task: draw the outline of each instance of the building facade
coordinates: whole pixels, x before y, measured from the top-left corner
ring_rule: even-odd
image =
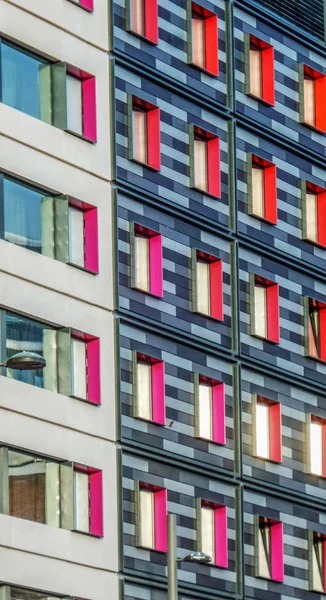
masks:
[[[0,363],[23,349],[44,355],[48,364],[43,371],[19,372],[2,367],[0,386],[0,592],[8,600],[68,597],[87,599],[164,600],[167,596],[167,512],[177,515],[177,542],[180,559],[196,549],[212,557],[211,564],[178,563],[179,594],[182,600],[322,599],[326,591],[326,143],[326,63],[322,0],[120,0],[2,0],[0,7],[0,337]]]

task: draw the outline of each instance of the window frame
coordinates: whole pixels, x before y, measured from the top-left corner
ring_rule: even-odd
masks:
[[[72,389],[70,396],[84,402],[98,406],[101,404],[101,392],[100,369],[100,340],[98,337],[73,329],[72,328],[70,340],[76,339],[85,343],[86,367],[86,386],[87,394],[86,398],[79,397],[74,395]],[[71,373],[73,368],[72,359],[71,361]]]
[[[130,224],[131,258],[131,263],[130,267],[131,271],[131,287],[145,294],[159,298],[163,298],[163,236],[158,232],[150,229],[138,223],[133,222]],[[149,240],[149,262],[148,266],[149,276],[149,290],[146,290],[137,286],[136,273],[137,256],[136,255],[136,244],[135,240],[136,236],[145,237]]]
[[[142,548],[152,551],[161,552],[167,552],[167,489],[141,481],[135,481],[135,489],[136,523],[136,546]],[[149,547],[141,545],[141,536],[142,518],[140,504],[140,490],[145,490],[150,492],[153,494],[154,504],[154,513],[153,517],[154,527],[154,547]]]
[[[133,416],[138,419],[158,425],[165,426],[166,422],[165,393],[165,363],[161,359],[157,359],[139,352],[134,352],[133,355]],[[139,363],[147,364],[151,370],[151,397],[150,399],[152,418],[148,419],[140,415],[138,395],[138,374],[137,369]]]
[[[220,143],[220,137],[213,133],[203,129],[193,124],[189,124],[189,150],[190,172],[190,187],[203,194],[208,195],[216,199],[221,199],[221,166]],[[206,154],[207,176],[207,189],[202,189],[196,185],[195,174],[195,137],[206,142]]]
[[[307,434],[306,438],[307,448],[307,470],[309,474],[315,478],[326,478],[326,419],[317,415],[313,414],[307,414]],[[320,458],[321,464],[321,473],[316,473],[312,471],[311,443],[312,436],[311,427],[313,423],[319,424],[321,427],[321,454]]]
[[[94,12],[94,0],[68,0],[72,3],[78,6],[84,10],[90,13]]]
[[[319,247],[326,248],[326,189],[314,184],[309,181],[301,180],[302,204],[302,238],[306,241]],[[308,214],[307,205],[307,196],[309,193],[316,196],[317,210],[316,218],[317,234],[317,240],[314,240],[308,237],[307,214]]]
[[[322,594],[326,594],[326,534],[310,530],[308,532],[309,563],[309,588],[311,591],[318,592]],[[319,567],[319,574],[322,584],[322,590],[318,589],[315,585],[314,578],[314,561],[318,561],[315,547],[317,543],[323,545],[322,552],[322,563]]]
[[[253,455],[258,459],[279,464],[282,463],[282,422],[281,403],[267,398],[260,395],[254,395],[252,404],[253,408],[252,419],[253,417],[253,438],[254,442],[253,447]],[[257,444],[258,439],[257,434],[257,405],[264,405],[268,411],[268,457],[262,456],[258,453]]]
[[[128,94],[128,127],[129,137],[128,143],[129,153],[128,151],[129,159],[138,164],[158,172],[161,168],[160,117],[160,108],[134,95]],[[133,113],[135,109],[144,112],[146,115],[146,137],[147,157],[146,162],[139,161],[134,156],[134,138]]]
[[[316,300],[315,298],[305,297],[304,300],[305,326],[305,353],[308,358],[324,363],[326,362],[326,303]],[[310,327],[313,334],[312,322],[310,315],[316,313],[318,314],[318,340],[314,339],[316,346],[317,356],[316,356],[310,352],[310,345],[309,341],[310,337]],[[314,302],[316,306],[316,311],[312,310]]]
[[[245,37],[245,94],[270,107],[275,106],[275,82],[274,51],[274,47],[270,44],[261,39],[260,39],[253,35],[248,33]],[[250,51],[252,47],[261,52],[261,77],[262,93],[261,97],[254,95],[251,91],[250,68]]]
[[[267,341],[276,344],[280,343],[280,319],[279,296],[279,284],[269,280],[256,274],[250,273],[249,277],[250,299],[250,334],[259,339]],[[263,336],[256,333],[255,328],[255,288],[257,284],[266,289],[266,336]]]
[[[272,225],[276,225],[278,221],[277,192],[277,168],[275,164],[268,161],[259,156],[250,153],[248,154],[247,169],[248,195],[248,211],[251,216]],[[263,171],[263,202],[264,214],[260,215],[254,212],[254,202],[253,169],[258,168]]]
[[[206,318],[208,318],[222,322],[224,318],[224,301],[223,270],[223,261],[219,258],[196,248],[192,248],[192,261],[193,265],[192,270],[193,275],[192,288],[193,292],[192,305],[192,311]],[[197,291],[198,287],[197,268],[197,262],[203,262],[209,264],[209,279],[210,309],[209,314],[200,312],[198,308],[198,298]]]
[[[326,75],[314,69],[308,65],[301,62],[298,66],[299,74],[299,115],[301,124],[321,134],[326,134],[326,116],[324,108],[326,103]],[[315,111],[315,125],[306,122],[305,117],[304,98],[305,94],[304,87],[304,79],[312,79],[314,83]]]
[[[204,551],[202,541],[202,522],[201,517],[203,507],[212,510],[214,513],[214,556],[211,557],[213,561],[207,566],[214,567],[218,567],[224,569],[228,569],[228,523],[227,506],[199,498],[197,502],[197,551],[200,552]]]
[[[187,11],[187,18],[188,58],[188,63],[197,69],[204,72],[213,77],[218,77],[219,73],[219,41],[218,18],[217,14],[205,8],[196,2],[188,0]],[[204,21],[204,30],[205,44],[204,53],[205,57],[204,61],[205,65],[201,66],[194,62],[193,55],[193,46],[194,44],[192,26],[193,15],[196,15]]]
[[[260,515],[255,515],[255,550],[256,572],[256,577],[267,580],[282,583],[284,580],[284,553],[283,530],[283,523],[274,519],[266,518]],[[268,528],[270,537],[270,552],[268,557],[266,552],[265,557],[269,566],[270,575],[269,577],[262,575],[260,569],[259,546],[259,539],[260,531],[264,528]]]
[[[101,538],[104,536],[103,523],[103,471],[77,463],[73,463],[73,473],[78,472],[83,473],[88,475],[89,497],[89,531],[80,530],[76,526],[76,518],[75,497],[76,493],[75,488],[75,482],[73,483],[74,489],[74,526],[73,530],[81,534],[88,535],[94,537]]]
[[[132,27],[132,4],[133,0],[127,0],[127,16],[126,20],[127,24],[127,30],[128,32],[153,45],[158,45],[159,41],[158,14],[158,0],[144,0],[144,35],[140,34],[134,31]]]
[[[208,443],[212,443],[220,445],[226,445],[226,426],[225,403],[225,385],[224,383],[205,376],[200,374],[195,374],[194,378],[195,392],[195,436],[200,439]],[[200,435],[200,385],[204,385],[211,388],[211,413],[210,417],[211,423],[211,438],[204,437]]]

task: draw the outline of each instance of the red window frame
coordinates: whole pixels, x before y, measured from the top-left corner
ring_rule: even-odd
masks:
[[[73,467],[75,471],[81,472],[87,474],[89,477],[89,508],[90,520],[89,533],[97,537],[103,537],[104,533],[103,516],[103,476],[102,471],[91,467],[74,463]]]
[[[317,195],[317,237],[318,239],[316,243],[308,238],[306,239],[311,243],[317,244],[321,246],[326,247],[326,189],[320,187],[307,181],[306,184],[306,193],[311,193]]]
[[[144,31],[143,35],[141,35],[132,29],[132,20],[133,4],[133,0],[126,0],[130,2],[131,24],[131,31],[136,35],[140,37],[145,39],[153,44],[158,44],[158,4],[157,0],[143,0],[144,8]]]
[[[204,315],[220,321],[224,320],[223,319],[223,264],[222,260],[214,256],[197,249],[196,254],[196,262],[199,260],[209,264],[210,272],[210,315]]]
[[[96,77],[82,70],[70,65],[67,65],[67,74],[77,78],[82,82],[82,123],[83,127],[82,134],[84,138],[94,143],[97,141],[97,127],[96,104]]]
[[[194,137],[206,142],[207,150],[207,193],[213,196],[220,198],[221,196],[221,178],[220,155],[220,138],[217,136],[197,126],[194,126]],[[201,193],[205,193],[206,192],[200,188]],[[196,189],[196,184],[194,186]]]
[[[256,167],[263,170],[264,188],[264,215],[263,217],[253,214],[256,218],[262,218],[272,224],[277,224],[278,219],[277,214],[277,170],[276,165],[256,155],[252,155],[252,168]]]
[[[205,28],[205,67],[203,68],[193,62],[192,64],[198,68],[204,70],[211,75],[218,76],[219,72],[218,49],[218,18],[216,14],[206,9],[197,3],[192,1],[191,9],[193,14],[204,20]]]
[[[209,442],[214,442],[221,445],[225,445],[226,441],[225,409],[225,387],[224,383],[207,377],[200,374],[198,379],[199,385],[202,384],[210,386],[212,390],[212,413],[211,417],[212,423],[212,438]]]
[[[156,106],[137,97],[133,96],[132,99],[132,110],[138,109],[146,113],[147,135],[146,143],[147,145],[147,163],[141,163],[155,170],[159,171],[161,167],[160,138],[160,109]]]
[[[216,566],[223,568],[228,568],[228,542],[227,519],[227,508],[226,506],[214,503],[202,499],[201,507],[206,507],[212,509],[214,512],[214,555],[212,563]]]
[[[134,234],[135,236],[139,235],[145,237],[149,240],[149,281],[150,287],[149,292],[142,290],[145,293],[149,293],[158,297],[163,297],[163,252],[162,235],[139,224],[134,224]]]
[[[151,422],[164,426],[166,418],[165,413],[165,368],[164,361],[137,352],[136,356],[137,362],[142,362],[151,366],[152,398],[151,396],[152,410],[152,417]]]
[[[317,130],[323,133],[326,133],[326,115],[325,111],[326,101],[326,75],[312,68],[307,65],[304,65],[304,78],[308,78],[314,80],[315,98],[315,126],[311,125],[303,120],[303,122],[306,126]]]
[[[257,404],[261,404],[268,407],[269,419],[269,456],[267,460],[278,463],[282,463],[282,443],[281,420],[281,403],[270,400],[261,396],[257,396],[256,400]]]
[[[261,516],[259,518],[259,527],[260,529],[265,526],[270,528],[271,542],[270,549],[270,567],[271,575],[270,579],[279,582],[284,582],[284,556],[283,533],[283,523],[272,519],[268,519]]]
[[[315,342],[318,341],[317,356],[310,354],[308,344],[308,354],[311,358],[315,358],[320,360],[326,363],[326,303],[321,302],[311,298],[308,298],[308,320],[309,318],[308,327],[308,337],[310,330],[310,325],[312,328],[312,323],[310,317],[311,312],[318,312],[318,327],[319,325],[318,338],[316,333],[316,338]]]
[[[167,552],[167,489],[147,484],[143,482],[139,482],[139,489],[146,489],[154,494],[154,550],[162,552]]]
[[[257,36],[250,35],[250,46],[261,51],[261,62],[262,66],[261,70],[262,84],[262,97],[254,96],[249,92],[250,95],[263,102],[271,106],[275,106],[275,84],[274,61],[274,49],[271,45],[256,37]]]
[[[73,329],[71,333],[73,339],[77,339],[83,341],[86,345],[86,361],[87,383],[87,396],[86,401],[96,405],[101,405],[101,390],[100,367],[100,339],[96,337]]]
[[[280,341],[279,307],[279,285],[276,283],[255,274],[254,279],[254,285],[259,285],[266,288],[266,305],[267,327],[267,340],[275,343],[279,343]]]
[[[98,230],[98,208],[91,205],[71,197],[69,197],[69,205],[83,212],[84,218],[84,235],[85,257],[85,269],[97,274],[99,271],[99,253]]]

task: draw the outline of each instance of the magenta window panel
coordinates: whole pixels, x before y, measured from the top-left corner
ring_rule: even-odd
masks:
[[[87,342],[87,381],[88,379],[87,389],[88,401],[98,405],[102,404],[101,403],[100,376],[100,341],[97,337]]]
[[[159,424],[165,425],[165,394],[164,371],[164,363],[165,362],[162,361],[152,364],[151,370],[152,374],[152,415],[153,421]]]
[[[103,537],[103,494],[102,475],[102,471],[96,471],[91,473],[89,477],[90,483],[90,533],[99,537]]]
[[[91,12],[94,10],[94,0],[80,0],[80,5]]]
[[[283,582],[284,580],[284,561],[283,538],[283,523],[275,523],[271,525],[271,578],[276,581]]]
[[[93,142],[97,141],[96,109],[96,80],[94,76],[86,78],[82,80],[82,91],[83,113],[83,136]]]
[[[213,441],[220,444],[226,444],[225,417],[225,388],[224,383],[219,383],[212,386],[212,412],[213,434]]]
[[[85,243],[85,265],[86,269],[95,273],[99,273],[99,259],[98,236],[98,227],[97,208],[93,208],[84,212]]]
[[[149,238],[150,248],[150,263],[149,267],[150,273],[150,292],[154,295],[161,297],[163,297],[163,270],[162,247],[162,236],[159,234],[153,235]]]
[[[227,506],[222,506],[215,509],[214,513],[215,543],[215,564],[220,567],[227,568],[228,566],[228,550],[227,527]]]
[[[155,492],[154,497],[154,517],[155,539],[155,549],[159,551],[166,552],[167,550],[167,489],[162,489]]]

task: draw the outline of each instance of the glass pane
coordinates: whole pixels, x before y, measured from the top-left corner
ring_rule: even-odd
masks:
[[[72,356],[72,394],[78,398],[87,399],[87,368],[86,364],[87,356],[87,344],[83,340],[73,339],[71,340]]]
[[[199,437],[210,440],[212,439],[212,387],[208,385],[200,384],[199,387]]]
[[[38,253],[42,253],[42,231],[41,208],[43,194],[6,178],[4,178],[4,239],[15,244]]]
[[[259,527],[258,536],[258,554],[259,574],[261,577],[270,578],[270,543],[271,533],[269,525],[264,527]]]
[[[40,118],[40,91],[39,87],[40,81],[40,69],[45,62],[39,60],[17,49],[3,43],[1,50],[2,88],[2,102],[35,118]]]
[[[133,158],[138,161],[145,164],[147,163],[147,117],[146,112],[141,110],[133,109]]]
[[[267,337],[267,322],[266,299],[266,288],[262,286],[254,286],[254,300],[255,322],[255,334],[263,337]]]
[[[81,135],[83,134],[82,109],[82,81],[79,79],[68,74],[66,78],[67,94],[67,128],[72,131]]]
[[[47,331],[53,331],[53,328],[42,324],[10,313],[6,313],[6,353],[7,359],[19,352],[24,351],[31,351],[43,356],[44,352],[44,343]],[[7,377],[9,377],[39,387],[44,387],[44,377],[50,379],[55,377],[56,365],[55,360],[50,362],[45,368],[34,371],[20,371],[11,369],[7,369]]]
[[[209,263],[197,261],[196,266],[196,273],[197,279],[196,284],[197,306],[197,310],[201,313],[206,315],[210,315],[210,267]]]
[[[133,32],[143,36],[145,35],[145,11],[144,0],[132,0],[132,30]]]
[[[267,405],[257,403],[256,408],[256,451],[257,455],[263,458],[269,458],[269,410]]]
[[[262,53],[260,49],[251,48],[250,51],[250,93],[254,95],[259,98],[263,97],[262,96]]]
[[[313,590],[317,591],[324,592],[324,585],[323,583],[324,579],[323,575],[324,565],[324,539],[318,539],[314,541],[312,551],[312,570]]]
[[[202,68],[205,68],[205,20],[194,14],[192,16],[192,60],[194,64]]]
[[[196,188],[206,191],[208,187],[207,168],[207,142],[204,140],[194,139],[194,155],[195,177],[195,184]]]
[[[252,192],[253,210],[254,214],[261,217],[265,217],[264,202],[264,170],[256,167],[252,167]]]
[[[322,453],[322,424],[320,423],[314,422],[310,424],[310,458],[311,474],[321,475],[323,474]]]
[[[77,471],[74,471],[74,488],[75,510],[75,528],[80,531],[89,532],[90,528],[89,494],[89,474]]]
[[[69,209],[69,261],[74,264],[83,267],[85,266],[85,252],[84,229],[84,212],[74,207],[70,206]]]
[[[307,193],[306,196],[306,219],[307,235],[308,239],[318,243],[317,213],[317,206],[318,198],[317,194]]]
[[[45,495],[46,461],[41,459],[11,451],[9,451],[9,515],[16,517],[41,523],[45,523]]]
[[[135,236],[135,251],[136,271],[135,275],[136,283],[136,287],[149,293],[150,289],[149,260],[150,260],[149,247],[149,239],[145,237]]]
[[[150,491],[144,490],[140,490],[139,494],[140,498],[140,545],[146,547],[150,548],[154,548],[155,543],[154,536],[154,493]]]
[[[215,542],[214,519],[214,509],[207,507],[201,507],[201,551],[212,557],[214,564],[215,560]]]
[[[315,83],[313,79],[304,78],[304,122],[310,125],[315,126]]]
[[[152,372],[151,365],[144,363],[138,363],[137,366],[137,416],[145,419],[152,420],[152,385],[151,378]]]

